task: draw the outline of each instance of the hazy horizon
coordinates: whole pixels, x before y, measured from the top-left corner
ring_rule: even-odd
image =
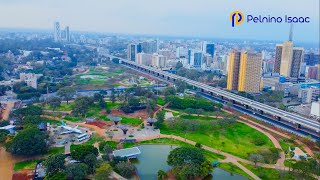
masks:
[[[309,16],[312,21],[308,24],[294,24],[293,40],[298,42],[319,43],[319,0],[309,0],[292,2],[289,0],[278,1],[274,0],[268,1],[251,2],[234,0],[223,2],[215,2],[207,0],[177,0],[173,1],[165,0],[161,1],[147,0],[139,0],[135,1],[123,0],[112,1],[100,0],[87,1],[81,0],[70,0],[66,1],[58,0],[54,1],[44,0],[9,0],[11,1],[0,0],[0,15],[8,18],[3,18],[0,27],[9,29],[14,28],[49,30],[53,29],[53,21],[59,21],[63,29],[67,24],[71,31],[98,32],[104,33],[150,35],[181,37],[194,37],[205,38],[228,39],[266,40],[277,41],[284,41],[288,39],[289,33],[289,24],[245,24],[235,27],[231,27],[229,16],[232,11],[239,10],[246,14],[279,16],[283,17],[284,15],[295,16]]]

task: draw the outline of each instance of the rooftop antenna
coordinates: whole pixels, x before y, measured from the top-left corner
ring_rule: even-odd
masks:
[[[289,41],[292,41],[293,31],[293,23],[291,23],[290,26],[290,32],[289,37]]]

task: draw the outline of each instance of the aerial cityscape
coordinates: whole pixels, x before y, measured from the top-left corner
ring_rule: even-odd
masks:
[[[0,2],[0,14],[3,18],[0,24],[0,180],[80,180],[84,179],[103,180],[207,180],[211,179],[234,180],[258,179],[265,180],[320,179],[320,77],[319,0],[310,0],[293,2],[288,0],[263,2],[191,0],[159,1],[153,0],[83,1],[16,0]]]

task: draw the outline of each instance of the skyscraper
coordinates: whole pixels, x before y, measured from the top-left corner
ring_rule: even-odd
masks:
[[[298,78],[300,75],[300,69],[301,65],[304,55],[304,48],[294,47],[292,39],[292,25],[291,23],[290,29],[289,40],[283,43],[276,46],[275,62],[274,67],[274,72],[284,76],[289,77]]]
[[[210,54],[212,58],[213,59],[214,59],[215,47],[216,46],[212,43],[208,43],[207,45],[206,43],[206,49],[205,53]]]
[[[228,71],[227,82],[227,89],[230,90],[238,90],[238,81],[239,77],[240,61],[241,52],[240,52],[236,50],[232,50],[232,52],[230,52],[229,59]]]
[[[54,22],[54,32],[53,37],[54,35],[54,41],[57,42],[61,40],[60,27],[60,23],[58,22]]]
[[[136,55],[138,52],[138,45],[136,44],[128,44],[127,53],[127,59],[131,61],[136,61]]]
[[[66,26],[65,29],[65,40],[68,42],[70,42],[70,37],[69,26]]]
[[[199,51],[200,52],[194,52],[194,56],[193,54],[194,57],[192,62],[191,60],[191,64],[189,65],[191,65],[195,68],[201,68],[201,66],[203,62],[203,53]]]
[[[149,54],[158,53],[158,41],[156,40],[152,40],[150,41],[146,41],[139,44],[141,44],[141,48],[142,52]]]
[[[242,52],[241,50],[240,67],[239,72],[238,91],[247,92],[253,92],[251,93],[259,92],[260,90],[261,69],[262,63],[262,58],[261,54],[253,53],[248,52],[243,50]]]

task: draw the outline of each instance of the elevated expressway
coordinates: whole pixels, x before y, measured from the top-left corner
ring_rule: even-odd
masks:
[[[167,72],[163,71],[159,69],[143,65],[135,63],[135,62],[109,55],[110,58],[115,58],[119,59],[119,63],[130,67],[135,70],[140,71],[165,80],[168,81],[175,82],[176,80],[180,80],[185,82],[188,84],[198,88],[203,92],[219,98],[225,100],[227,100],[235,104],[241,105],[245,107],[245,109],[250,109],[256,111],[261,114],[279,122],[285,123],[285,124],[304,131],[317,137],[320,138],[320,123],[315,120],[309,119],[296,114],[292,113],[252,100],[214,87],[192,80]]]

